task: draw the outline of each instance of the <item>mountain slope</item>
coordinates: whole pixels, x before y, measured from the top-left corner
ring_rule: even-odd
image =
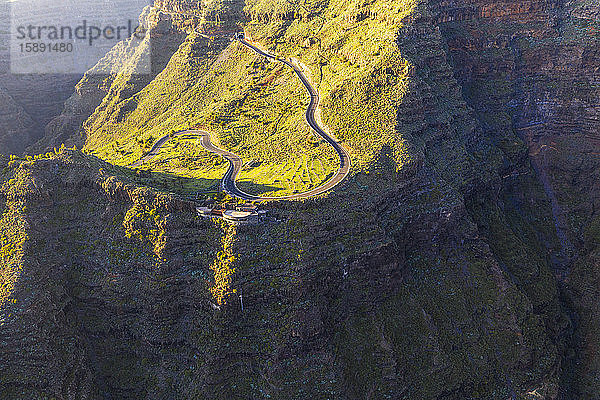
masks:
[[[68,149],[33,160],[5,160],[2,172],[2,294],[0,344],[0,394],[10,398],[184,398],[479,399],[586,398],[594,394],[596,313],[595,298],[596,225],[586,216],[562,224],[558,207],[590,206],[581,181],[568,174],[567,183],[584,192],[580,204],[557,191],[557,177],[571,166],[563,161],[583,150],[577,146],[551,170],[537,163],[531,142],[515,128],[529,115],[540,79],[535,70],[553,76],[561,72],[524,63],[550,51],[552,40],[580,41],[545,22],[567,10],[593,16],[593,4],[557,5],[533,2],[523,9],[519,4],[370,1],[289,2],[275,1],[203,2],[158,1],[154,16],[189,33],[151,80],[132,86],[125,75],[117,74],[84,126],[86,154]],[[191,139],[176,140],[152,164],[153,175],[122,168],[139,158],[159,136],[198,125],[213,132],[214,141],[246,160],[244,189],[265,193],[283,193],[319,183],[334,166],[326,146],[315,138],[302,121],[306,99],[294,75],[229,40],[241,26],[253,41],[279,55],[301,60],[322,97],[321,118],[351,152],[353,169],[349,178],[328,195],[300,202],[271,202],[261,205],[273,218],[263,224],[239,226],[197,218],[193,204],[168,191],[184,195],[213,187],[224,167],[222,160],[200,151]],[[556,108],[536,99],[539,109],[578,115],[574,104]],[[530,48],[516,46],[532,31],[545,39]],[[577,240],[577,222],[584,226],[582,246]],[[490,43],[474,39],[499,35]],[[290,166],[298,158],[307,164]]]
[[[9,154],[13,153],[17,154],[22,153],[25,149],[26,144],[35,140],[34,132],[35,128],[35,123],[22,107],[18,105],[12,97],[7,93],[0,89],[0,101],[2,104],[2,108],[0,111],[0,128],[4,134],[0,138],[0,148],[4,154]]]

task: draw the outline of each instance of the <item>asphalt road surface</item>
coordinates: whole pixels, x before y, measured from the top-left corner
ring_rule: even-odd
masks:
[[[161,148],[172,138],[187,135],[201,136],[203,146],[206,150],[224,157],[230,165],[221,182],[221,188],[229,195],[250,201],[279,200],[290,200],[310,198],[329,191],[339,184],[348,176],[350,169],[350,158],[348,153],[338,141],[327,133],[317,122],[315,118],[315,112],[319,103],[319,95],[299,66],[290,61],[281,59],[258,48],[245,39],[238,38],[243,45],[260,55],[270,59],[276,62],[280,62],[293,69],[296,74],[306,89],[310,98],[310,102],[305,114],[306,121],[311,128],[334,148],[339,157],[340,167],[330,179],[322,185],[309,191],[281,197],[262,197],[246,193],[238,188],[235,181],[243,166],[243,160],[237,155],[212,145],[209,132],[198,130],[189,130],[177,132],[170,135],[165,135],[156,142],[148,153],[130,167],[138,167],[157,156]]]

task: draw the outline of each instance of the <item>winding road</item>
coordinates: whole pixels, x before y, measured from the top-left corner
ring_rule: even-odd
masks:
[[[243,161],[238,155],[219,148],[213,145],[208,132],[200,130],[186,130],[163,136],[153,146],[149,152],[130,167],[137,167],[157,156],[161,148],[172,138],[187,135],[201,136],[203,147],[208,151],[224,157],[230,164],[228,169],[221,181],[221,188],[229,195],[249,201],[282,200],[293,200],[309,198],[329,191],[342,182],[348,175],[350,171],[350,156],[341,144],[324,130],[316,121],[315,114],[319,104],[319,96],[317,91],[312,85],[299,66],[290,61],[279,58],[260,49],[249,42],[244,38],[237,38],[243,45],[260,55],[274,61],[282,63],[290,68],[292,68],[306,89],[310,97],[310,102],[305,114],[306,121],[313,130],[333,147],[339,156],[340,167],[330,179],[322,185],[312,190],[287,196],[275,197],[262,197],[249,194],[239,189],[236,184],[236,179],[243,165]]]

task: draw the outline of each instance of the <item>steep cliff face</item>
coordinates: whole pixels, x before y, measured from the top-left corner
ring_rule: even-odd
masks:
[[[476,111],[486,130],[498,141],[516,132],[526,143],[530,160],[551,204],[555,229],[560,240],[560,247],[553,260],[557,275],[566,285],[571,294],[576,331],[572,343],[576,351],[565,378],[564,398],[592,398],[598,391],[597,384],[592,383],[598,375],[595,339],[592,332],[597,331],[596,311],[589,304],[592,277],[596,264],[594,255],[597,244],[593,228],[596,219],[598,158],[599,104],[600,92],[597,84],[600,70],[598,5],[588,1],[552,2],[460,2],[435,2],[436,17],[448,44],[457,79],[462,84],[467,101]],[[584,285],[587,289],[582,291],[578,285]]]
[[[594,41],[575,33],[580,19],[597,17],[597,7],[590,2],[560,4],[541,2],[334,1],[302,5],[283,1],[213,2],[161,1],[150,15],[160,32],[175,31],[160,49],[172,49],[145,82],[127,75],[126,47],[117,48],[105,61],[117,71],[104,82],[83,79],[71,104],[74,126],[91,111],[83,126],[85,149],[117,164],[127,165],[160,135],[198,123],[211,129],[224,147],[238,151],[247,160],[246,173],[257,164],[273,176],[284,159],[317,156],[319,145],[302,124],[302,98],[289,75],[229,40],[239,23],[250,37],[277,55],[299,59],[322,96],[322,118],[352,154],[353,169],[349,178],[326,197],[298,202],[272,202],[261,205],[275,218],[261,225],[239,226],[197,218],[193,204],[142,185],[183,192],[174,177],[185,165],[144,176],[78,152],[64,150],[32,160],[2,160],[1,216],[0,393],[8,398],[185,398],[478,399],[593,398],[596,389],[598,316],[596,278],[598,233],[591,181],[595,173]],[[197,156],[188,164],[203,172],[215,167],[215,159]],[[161,160],[178,160],[178,145]],[[191,175],[190,184],[197,188],[203,176]],[[558,153],[539,150],[562,143]],[[591,85],[575,91],[580,78]],[[573,62],[577,72],[564,67]]]
[[[404,395],[414,398],[501,398],[534,390],[551,398],[557,393],[559,355],[532,303],[508,274],[470,219],[458,192],[438,182],[429,167],[401,180],[393,169],[381,168],[377,176],[357,175],[337,194],[323,200],[267,206],[282,223],[237,227],[197,220],[192,205],[135,185],[127,172],[78,153],[66,152],[33,161],[14,161],[4,171],[2,223],[12,228],[3,232],[2,338],[1,393],[7,398],[165,398],[301,398],[326,394],[332,398],[382,398]],[[551,282],[543,287],[549,306],[557,300]]]
[[[25,148],[37,141],[43,136],[45,126],[55,117],[60,114],[64,102],[72,91],[75,84],[80,77],[76,76],[54,75],[14,75],[9,73],[0,75],[0,88],[12,99],[2,103],[3,111],[6,115],[14,111],[15,104],[21,111],[14,114],[14,119],[23,121],[25,117],[33,123],[27,123],[11,136],[14,143],[0,148],[1,152],[8,153],[22,154]]]
[[[48,396],[66,398],[143,398],[158,387],[173,396],[168,380],[185,369],[181,361],[187,366],[195,357],[185,346],[195,324],[190,318],[210,317],[209,267],[219,248],[220,228],[211,223],[196,221],[191,204],[182,203],[144,188],[124,184],[110,176],[111,166],[77,153],[68,152],[30,162],[14,161],[5,170],[5,177],[12,180],[3,184],[2,285],[1,372],[0,389],[3,398],[44,398]],[[173,355],[176,348],[181,356]]]
[[[580,239],[581,222],[589,215],[581,215],[563,178],[558,171],[567,168],[567,175],[576,175],[576,167],[570,166],[576,159],[595,164],[594,151],[599,124],[599,106],[597,100],[600,94],[597,83],[600,64],[600,55],[597,50],[599,37],[597,14],[598,6],[584,1],[561,3],[536,1],[504,3],[468,2],[436,3],[436,15],[448,44],[459,82],[463,85],[467,100],[476,110],[489,131],[500,137],[507,131],[515,130],[528,146],[529,154],[548,195],[552,199],[557,229],[565,247],[572,250]],[[584,202],[593,210],[594,199],[586,198]],[[582,189],[594,198],[596,191]]]
[[[25,150],[25,146],[35,140],[35,123],[22,107],[20,107],[10,95],[4,91],[0,90],[0,102],[2,106],[0,109],[0,128],[3,133],[0,137],[0,149],[4,154],[21,153]]]

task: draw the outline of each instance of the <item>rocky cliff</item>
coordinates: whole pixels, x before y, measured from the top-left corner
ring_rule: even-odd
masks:
[[[565,381],[565,398],[593,398],[598,391],[598,385],[593,383],[598,372],[595,354],[596,340],[591,333],[598,322],[587,322],[596,312],[588,308],[590,272],[596,269],[595,250],[597,243],[591,231],[596,219],[598,156],[598,133],[600,122],[598,75],[600,70],[598,5],[588,1],[552,2],[459,2],[436,2],[436,16],[448,44],[457,79],[462,84],[465,97],[478,114],[486,129],[493,137],[502,138],[506,131],[516,132],[527,145],[529,158],[551,204],[555,228],[561,243],[561,250],[553,260],[557,276],[566,288],[573,305],[573,318],[577,321]],[[585,291],[579,289],[580,284],[589,288]]]
[[[27,147],[37,141],[43,136],[46,125],[55,117],[60,114],[64,103],[72,91],[75,83],[81,78],[77,76],[61,75],[15,75],[7,72],[6,74],[0,74],[0,88],[11,100],[2,103],[2,114],[11,115],[13,120],[20,121],[18,127],[14,127],[3,130],[4,142],[0,149],[4,153],[22,154]],[[20,111],[14,111],[16,106]]]
[[[239,23],[249,36],[274,53],[300,59],[322,95],[322,118],[352,154],[353,172],[346,182],[325,197],[297,202],[271,202],[261,205],[273,217],[260,225],[238,226],[196,217],[193,204],[171,192],[186,192],[175,172],[136,173],[71,149],[27,159],[1,159],[0,348],[0,394],[7,398],[38,398],[359,399],[593,399],[597,390],[597,273],[599,236],[595,200],[597,110],[595,37],[586,34],[597,21],[597,6],[591,2],[396,1],[303,3],[273,1],[215,2],[160,1],[152,14],[182,40],[148,81],[132,81],[121,63],[102,91],[97,83],[81,82],[71,112],[81,121],[91,108],[78,114],[77,104],[99,104],[82,126],[84,150],[125,166],[154,134],[198,122],[211,128],[222,145],[256,161],[274,175],[274,160],[306,156],[319,143],[308,141],[290,77],[228,39]],[[201,178],[186,180],[193,188]]]
[[[30,116],[7,92],[0,90],[0,101],[2,105],[0,109],[0,126],[3,133],[0,139],[0,147],[4,153],[8,154],[13,153],[22,153],[25,149],[27,143],[31,143],[36,140],[35,133],[36,124]]]
[[[45,126],[55,117],[60,114],[64,102],[69,96],[72,91],[73,87],[80,77],[72,75],[22,75],[10,73],[9,54],[9,39],[8,35],[10,24],[10,2],[1,1],[0,6],[0,89],[3,99],[0,103],[0,113],[3,117],[2,127],[0,135],[0,152],[7,154],[13,153],[22,154],[25,149],[43,136]]]
[[[135,185],[135,176],[90,157],[69,151],[30,161],[12,161],[4,171],[3,202],[3,230],[2,354],[0,391],[7,398],[43,398],[48,395],[70,398],[249,398],[301,398],[326,394],[333,398],[384,398],[404,393],[412,398],[435,398],[441,396],[499,398],[535,390],[554,398],[559,386],[560,353],[543,322],[548,317],[561,322],[556,290],[543,264],[522,265],[520,273],[536,275],[537,293],[530,298],[496,255],[471,220],[459,193],[435,181],[427,167],[400,181],[394,171],[383,167],[376,177],[355,176],[341,193],[324,200],[267,206],[281,222],[240,228],[197,219],[192,205]],[[378,188],[383,180],[385,188],[375,196],[361,187]]]
[[[89,124],[96,119],[93,114],[121,114],[117,119],[122,119],[124,111],[120,107],[129,100],[129,108],[137,101],[138,92],[148,85],[158,74],[164,70],[168,62],[189,33],[195,30],[209,34],[230,34],[240,20],[241,6],[238,2],[227,3],[215,2],[199,7],[196,1],[185,2],[175,1],[157,1],[152,8],[147,8],[140,17],[140,24],[148,27],[149,33],[141,46],[150,53],[151,69],[149,74],[140,75],[135,73],[138,48],[128,41],[119,44],[113,49],[77,83],[76,90],[65,103],[63,112],[47,124],[44,138],[31,147],[31,152],[44,151],[63,144],[84,146],[86,142],[86,134],[85,122]]]
[[[82,78],[75,87],[75,91],[64,104],[64,110],[46,125],[44,137],[31,148],[29,152],[40,152],[59,146],[63,143],[82,147],[86,140],[82,125],[98,107],[102,109],[109,106],[109,102],[122,101],[133,96],[151,81],[163,69],[172,55],[182,42],[184,36],[182,31],[173,24],[169,16],[153,13],[148,7],[140,17],[140,25],[148,27],[149,31],[143,42],[139,45],[131,40],[123,41],[117,45],[89,71]],[[143,70],[141,63],[145,63],[147,59],[139,57],[140,52],[147,52],[151,64],[149,72],[141,74],[137,71]]]

